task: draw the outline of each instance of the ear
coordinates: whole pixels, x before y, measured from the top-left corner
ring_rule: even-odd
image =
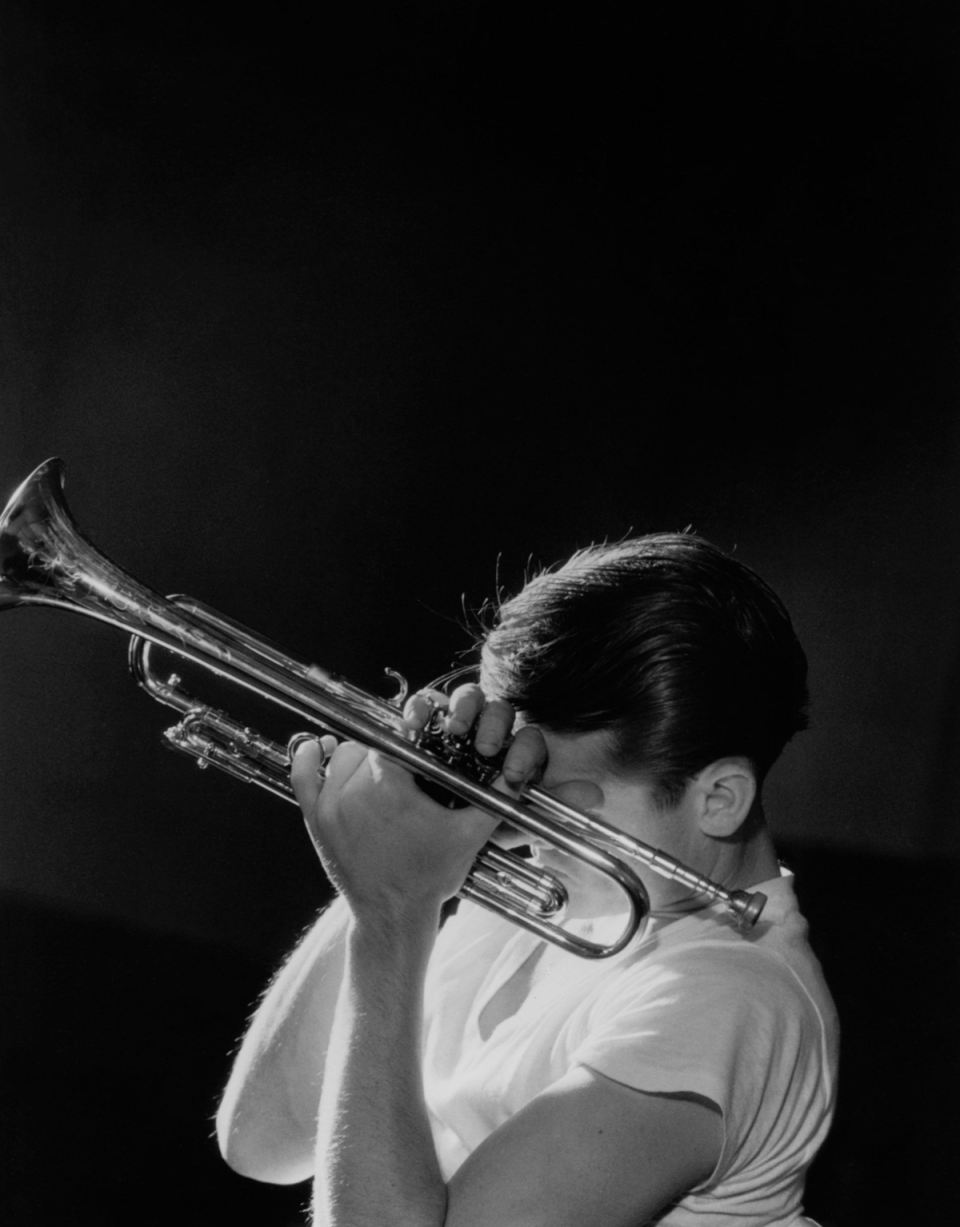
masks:
[[[757,794],[756,776],[749,760],[740,756],[718,760],[703,770],[697,777],[698,792],[699,828],[704,834],[713,838],[726,838],[735,834],[749,814]]]

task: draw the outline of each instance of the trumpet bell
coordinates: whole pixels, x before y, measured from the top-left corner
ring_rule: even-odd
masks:
[[[63,462],[55,457],[47,461],[19,486],[10,499],[0,519],[0,610],[30,603],[56,602],[57,581],[52,578],[51,564],[63,547],[58,545],[72,526],[62,494]]]

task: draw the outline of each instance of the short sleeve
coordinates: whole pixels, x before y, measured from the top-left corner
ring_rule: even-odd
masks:
[[[751,1161],[790,1117],[790,1101],[815,1081],[820,1045],[816,1016],[798,982],[780,960],[749,947],[733,948],[718,943],[713,950],[701,943],[694,950],[673,952],[668,960],[652,962],[595,1002],[573,1060],[625,1085],[647,1092],[699,1094],[717,1104],[723,1114],[726,1142],[718,1173]],[[786,1115],[778,1122],[776,1116],[786,1106]]]

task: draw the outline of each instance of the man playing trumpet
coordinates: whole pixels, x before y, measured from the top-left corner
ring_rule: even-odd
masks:
[[[582,960],[468,902],[441,928],[441,908],[458,890],[496,822],[474,809],[448,810],[426,795],[406,770],[356,743],[308,742],[296,754],[291,779],[315,847],[340,897],[308,933],[266,993],[241,1047],[218,1113],[218,1134],[225,1159],[242,1174],[280,1184],[312,1179],[315,1223],[329,1227],[630,1227],[653,1221],[672,1227],[786,1227],[801,1223],[804,1173],[828,1129],[833,1110],[837,1049],[836,1018],[791,888],[777,861],[761,803],[762,780],[790,737],[804,725],[806,661],[781,602],[753,572],[695,536],[648,536],[581,552],[504,604],[483,643],[479,684],[414,696],[405,710],[411,737],[423,729],[441,703],[448,732],[473,736],[479,755],[505,754],[499,788],[520,792],[532,782],[734,890],[759,889],[769,899],[755,928],[743,933],[717,906],[638,865],[652,904],[646,927],[623,951],[608,960]],[[622,928],[622,897],[612,883],[562,852],[534,843],[531,856],[569,887],[568,927],[590,939]]]

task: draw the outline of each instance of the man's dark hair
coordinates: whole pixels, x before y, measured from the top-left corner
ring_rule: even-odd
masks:
[[[482,674],[485,690],[508,700],[530,720],[562,734],[610,730],[612,768],[623,773],[641,772],[652,781],[658,803],[668,807],[678,802],[688,781],[707,765],[726,756],[748,757],[760,783],[792,734],[806,727],[806,659],[781,600],[755,572],[693,534],[648,535],[580,551],[558,569],[540,574],[500,607],[498,620],[484,640]]]

